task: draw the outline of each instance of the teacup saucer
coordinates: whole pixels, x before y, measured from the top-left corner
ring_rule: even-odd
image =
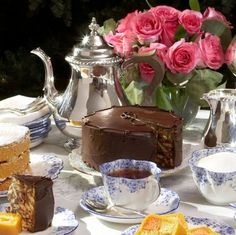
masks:
[[[54,234],[59,235],[63,235],[68,234],[75,230],[78,226],[79,225],[78,221],[75,216],[73,212],[65,208],[60,207],[56,207],[55,209],[54,216],[52,222],[52,226],[51,226],[43,232],[43,234],[48,235]],[[8,203],[4,203],[6,204],[0,204],[0,212],[5,211],[5,209],[8,205]],[[29,232],[25,232],[25,231],[19,234],[24,235],[30,234]]]
[[[217,221],[206,218],[201,218],[186,216],[185,218],[187,222],[189,227],[202,226],[207,226],[213,229],[218,233],[222,235],[235,235],[234,228],[230,227],[229,225],[217,222]],[[124,231],[121,235],[134,235],[139,226],[140,225],[133,225]]]
[[[137,223],[141,222],[144,217],[140,215],[132,214],[127,214],[124,212],[118,211],[118,209],[114,208],[109,209],[105,212],[99,212],[95,211],[90,208],[85,204],[85,200],[88,199],[88,198],[99,202],[108,203],[108,198],[105,191],[104,186],[100,186],[91,189],[84,193],[83,194],[80,201],[80,206],[86,211],[100,219],[105,220],[110,222],[121,223]],[[180,199],[177,193],[169,189],[165,188],[161,188],[161,193],[157,200],[148,207],[144,212],[148,214],[149,213],[165,214],[175,210],[177,209],[179,205]]]

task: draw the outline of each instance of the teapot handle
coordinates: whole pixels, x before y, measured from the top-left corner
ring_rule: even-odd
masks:
[[[161,61],[159,57],[156,56],[156,54],[151,54],[153,55],[136,55],[125,61],[122,65],[122,69],[124,69],[124,70],[129,66],[136,63],[146,63],[150,65],[153,69],[155,73],[151,83],[149,86],[150,88],[150,93],[152,93],[154,89],[160,85],[163,79],[165,71],[163,62]]]

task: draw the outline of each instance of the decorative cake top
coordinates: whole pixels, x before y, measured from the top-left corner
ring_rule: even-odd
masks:
[[[40,185],[40,184],[44,187],[52,187],[53,183],[53,180],[52,182],[51,178],[40,176],[24,175],[20,175],[19,173],[18,175],[14,175],[14,177],[23,183],[27,185],[36,187]]]
[[[178,125],[182,125],[182,119],[174,114],[174,113],[161,110],[155,107],[149,106],[113,106],[113,107],[106,109],[98,111],[90,115],[86,116],[84,120],[85,124],[96,127],[102,129],[114,129],[126,131],[126,130],[133,131],[148,131],[154,128],[155,125],[161,126],[167,128],[171,128]]]
[[[14,143],[15,142],[20,142],[29,132],[29,128],[27,127],[14,124],[6,123],[1,123],[0,126],[0,146],[2,146]]]

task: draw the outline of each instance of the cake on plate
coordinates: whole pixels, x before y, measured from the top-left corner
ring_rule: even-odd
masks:
[[[175,213],[173,214],[164,215],[150,214],[145,217],[138,229],[135,233],[134,235],[154,235],[152,234],[165,235],[167,234],[172,235],[187,235],[188,233],[188,226],[182,213]]]
[[[150,214],[145,217],[140,225],[134,235],[152,235],[156,234],[161,235],[167,235],[165,234],[172,235],[221,235],[215,231],[209,227],[208,227],[204,225],[197,226],[195,227],[191,225],[188,225],[183,214],[181,213],[171,213],[173,214],[160,215],[154,214]]]
[[[155,107],[141,106],[114,106],[108,109],[100,110],[83,118],[82,133],[82,147],[81,151],[82,159],[89,166],[98,170],[100,164],[121,158],[130,158],[138,160],[149,160],[155,162],[161,169],[171,169],[180,165],[182,161],[182,119],[174,114],[174,113],[161,110]]]
[[[24,126],[12,124],[1,123],[0,126],[0,191],[7,190],[11,182],[11,175],[16,174],[23,173],[27,168],[29,164],[29,158],[30,136],[30,132],[28,128]]]
[[[44,177],[40,176],[24,175],[14,175],[10,186],[8,192],[8,200],[10,205],[7,212],[20,214],[22,218],[22,228],[27,231],[34,232],[41,231],[47,229],[51,224],[54,214],[54,197],[52,189],[53,181],[49,178]]]
[[[2,212],[0,212],[0,234],[3,235],[19,235],[19,234],[22,230],[22,220],[20,215],[18,214]]]

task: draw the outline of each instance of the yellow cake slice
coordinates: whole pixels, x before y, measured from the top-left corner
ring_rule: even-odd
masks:
[[[0,234],[3,235],[18,235],[22,230],[22,220],[20,215],[18,214],[2,212],[0,212]]]
[[[184,214],[178,213],[174,213],[176,214],[161,215],[151,214],[146,217],[145,218],[142,222],[135,234],[136,235],[187,235],[188,227],[183,215]]]
[[[201,227],[196,227],[189,229],[188,235],[220,235],[220,234],[214,231],[210,228],[206,226],[199,226]]]

